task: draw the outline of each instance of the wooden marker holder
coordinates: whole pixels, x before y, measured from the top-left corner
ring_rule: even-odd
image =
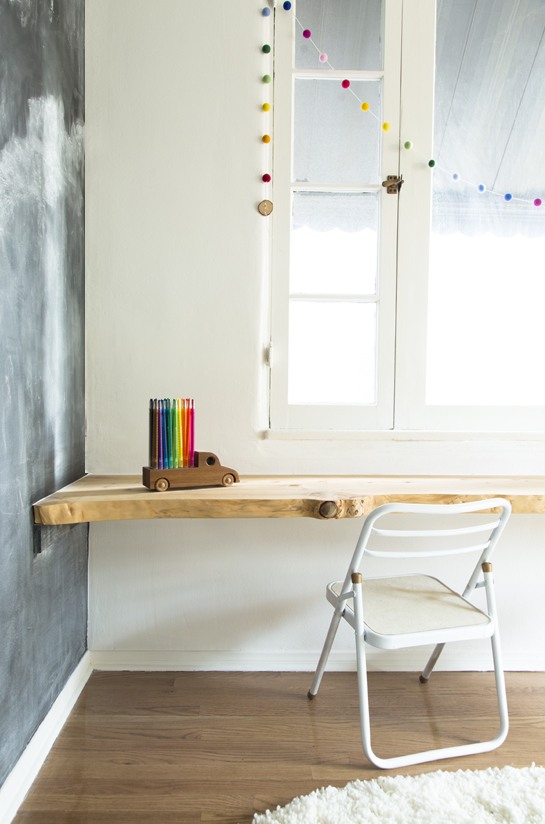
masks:
[[[195,451],[195,467],[189,467],[166,469],[156,469],[149,466],[143,467],[142,484],[151,490],[163,492],[169,489],[184,488],[194,488],[214,486],[230,486],[239,481],[239,475],[235,470],[222,466],[217,456],[213,453]]]

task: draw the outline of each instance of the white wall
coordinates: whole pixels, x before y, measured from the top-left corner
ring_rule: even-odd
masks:
[[[149,397],[192,396],[198,404],[197,448],[217,452],[224,463],[243,473],[442,474],[540,474],[545,464],[545,441],[420,441],[394,440],[290,441],[265,439],[267,371],[261,354],[268,337],[268,255],[271,219],[259,216],[256,206],[265,195],[261,177],[269,148],[262,145],[264,116],[260,108],[267,92],[260,79],[271,63],[261,52],[268,23],[260,14],[265,0],[88,0],[86,14],[87,40],[87,472],[138,473],[147,461],[147,409]],[[200,652],[203,665],[262,665],[303,660],[320,647],[329,613],[322,594],[326,580],[342,576],[359,524],[292,521],[201,521],[104,523],[91,525],[90,649],[105,651],[104,662],[127,662],[124,651],[138,651],[135,661],[182,666],[189,651]],[[497,553],[505,562],[497,574],[507,666],[545,668],[545,644],[534,626],[543,625],[540,584],[545,578],[545,558],[541,538],[545,523],[539,516],[515,516]],[[476,648],[469,658],[451,655],[451,666],[489,664]],[[351,647],[347,632],[338,642],[341,652]]]

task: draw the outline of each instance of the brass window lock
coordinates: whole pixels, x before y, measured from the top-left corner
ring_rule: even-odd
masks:
[[[402,175],[399,176],[395,175],[388,175],[386,180],[382,182],[382,186],[385,187],[388,194],[398,194],[404,181]]]

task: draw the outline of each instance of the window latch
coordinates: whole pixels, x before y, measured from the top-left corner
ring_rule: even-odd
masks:
[[[388,175],[386,180],[382,182],[382,186],[385,187],[388,194],[398,194],[404,181],[402,175],[398,176],[394,175]]]

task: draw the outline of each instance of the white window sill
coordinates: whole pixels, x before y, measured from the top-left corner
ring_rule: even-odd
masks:
[[[461,441],[540,442],[545,441],[545,432],[518,432],[446,431],[397,430],[348,430],[344,431],[328,430],[279,430],[267,429],[260,432],[261,438],[271,440],[296,441],[377,441],[397,442],[402,441],[415,441],[426,442],[430,441],[453,442]]]

